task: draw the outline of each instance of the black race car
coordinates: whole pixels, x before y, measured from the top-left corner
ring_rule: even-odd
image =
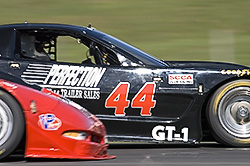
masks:
[[[20,77],[29,84],[36,84],[51,90],[80,104],[96,115],[106,125],[109,141],[146,142],[173,143],[185,143],[194,144],[198,143],[211,132],[218,142],[232,146],[250,146],[250,68],[242,65],[214,62],[185,62],[163,61],[157,59],[130,45],[97,30],[90,26],[86,27],[56,24],[25,24],[0,25],[0,66],[3,71]],[[70,44],[71,40],[76,43]]]

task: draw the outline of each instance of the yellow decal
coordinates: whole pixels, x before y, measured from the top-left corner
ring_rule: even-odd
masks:
[[[239,77],[242,76],[246,75],[250,75],[250,70],[248,69],[244,69],[242,70],[238,69],[236,70],[222,70],[221,73],[223,75],[229,75],[233,74],[239,76]]]
[[[238,143],[241,143],[246,144],[250,143],[250,139],[246,139],[244,140],[235,138],[237,139],[233,140]]]
[[[1,155],[6,151],[5,147],[4,149],[0,150],[0,155]]]

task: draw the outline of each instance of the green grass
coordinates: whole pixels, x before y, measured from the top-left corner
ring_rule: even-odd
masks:
[[[0,24],[24,22],[26,20],[29,22],[38,22],[61,23],[81,25],[86,26],[89,22],[98,29],[114,36],[129,43],[158,58],[168,60],[211,60],[230,61],[250,66],[250,0],[153,0],[53,0],[11,0],[7,1],[1,0],[0,11],[1,9]],[[224,36],[218,35],[210,35],[214,32],[226,32]],[[217,44],[211,44],[211,41],[221,41]],[[213,56],[211,50],[219,50]],[[227,58],[228,54],[235,57],[233,58]],[[227,41],[229,37],[225,36],[228,34],[231,41]]]

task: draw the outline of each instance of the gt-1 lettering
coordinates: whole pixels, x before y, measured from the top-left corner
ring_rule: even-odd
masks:
[[[175,141],[179,141],[188,142],[188,133],[189,131],[187,127],[185,127],[181,129],[181,133],[177,133],[176,131],[176,127],[174,126],[167,126],[157,125],[159,126],[155,126],[152,131],[152,136],[155,140],[159,141],[163,141],[166,140],[170,142]]]

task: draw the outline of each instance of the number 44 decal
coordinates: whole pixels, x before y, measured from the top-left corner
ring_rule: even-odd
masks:
[[[112,92],[106,100],[105,105],[106,108],[115,108],[115,116],[125,116],[125,109],[129,107],[130,100],[127,100],[130,86],[130,83],[126,82],[120,82],[117,86]],[[141,116],[151,116],[151,108],[154,108],[156,104],[156,101],[154,100],[153,99],[155,91],[155,83],[153,82],[148,82],[144,84],[144,85],[133,98],[132,101],[131,107],[134,108],[141,108]]]

